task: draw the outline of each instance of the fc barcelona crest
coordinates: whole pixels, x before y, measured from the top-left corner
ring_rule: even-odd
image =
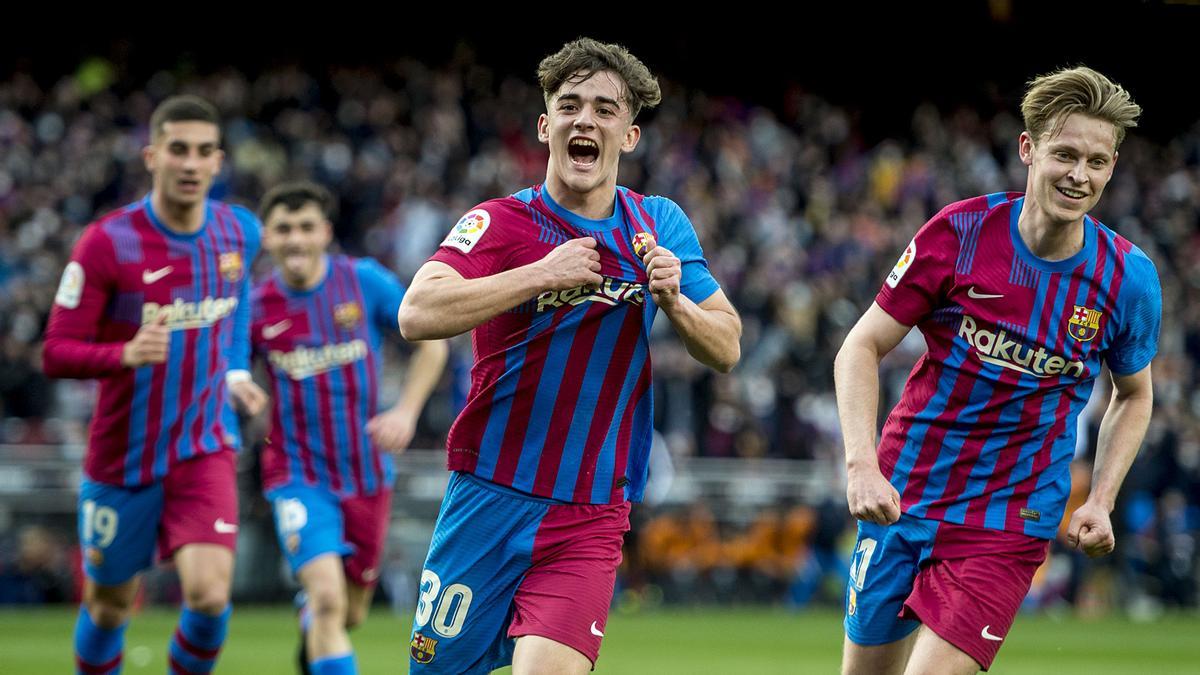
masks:
[[[334,319],[339,326],[346,330],[351,330],[355,328],[362,319],[363,313],[361,307],[355,302],[348,302],[335,305],[334,310]]]
[[[413,660],[421,664],[427,664],[431,662],[435,656],[436,650],[437,640],[426,637],[416,631],[410,643],[410,653]]]
[[[240,252],[233,251],[219,254],[219,271],[222,276],[230,282],[236,282],[241,279],[243,268],[243,262]]]
[[[1077,341],[1084,342],[1092,340],[1098,333],[1102,312],[1090,308],[1074,305],[1074,309],[1068,323],[1068,334]]]

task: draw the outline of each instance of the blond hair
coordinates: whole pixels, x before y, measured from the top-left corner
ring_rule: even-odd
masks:
[[[1047,132],[1052,136],[1058,134],[1070,113],[1080,113],[1106,121],[1114,125],[1114,150],[1123,142],[1127,129],[1136,126],[1142,108],[1133,101],[1128,91],[1093,69],[1083,66],[1064,69],[1037,77],[1029,82],[1021,107],[1026,129],[1036,142]]]

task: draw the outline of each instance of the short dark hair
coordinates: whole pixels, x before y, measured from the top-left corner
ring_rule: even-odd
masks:
[[[197,96],[191,95],[177,95],[168,98],[158,105],[152,114],[150,121],[151,141],[157,140],[163,132],[165,123],[187,121],[199,121],[211,123],[219,129],[220,118],[216,107],[207,101]]]
[[[661,90],[657,81],[644,64],[621,45],[613,43],[604,43],[588,38],[579,38],[566,44],[556,53],[544,58],[538,66],[537,74],[548,107],[553,96],[565,82],[583,82],[599,71],[610,71],[618,75],[625,85],[625,96],[631,112],[631,119],[636,117],[642,108],[652,108],[661,101]]]
[[[303,208],[307,203],[315,203],[329,221],[333,222],[337,214],[337,207],[336,200],[329,190],[311,181],[303,180],[284,182],[272,188],[263,197],[258,208],[259,218],[264,221],[275,206],[282,204],[289,211],[297,211]]]

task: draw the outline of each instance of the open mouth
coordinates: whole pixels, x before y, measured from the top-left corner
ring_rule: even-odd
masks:
[[[181,179],[178,183],[180,189],[186,192],[194,192],[199,190],[200,185],[199,181],[191,179]]]
[[[599,155],[599,146],[595,141],[585,138],[579,137],[571,139],[568,143],[567,150],[571,162],[577,166],[584,167],[588,167],[592,166],[597,162]]]
[[[1087,195],[1087,193],[1069,188],[1057,187],[1056,185],[1056,190],[1061,194],[1073,200],[1083,200]]]

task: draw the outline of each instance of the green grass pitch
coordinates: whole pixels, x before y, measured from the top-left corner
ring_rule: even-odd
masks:
[[[653,675],[837,673],[842,635],[839,615],[828,611],[789,613],[781,610],[708,608],[691,610],[662,610],[631,614],[613,613],[607,628],[607,637],[596,673],[606,675],[649,673]],[[1134,623],[1122,618],[1089,620],[1020,616],[992,669],[993,673],[1064,675],[1169,674],[1200,673],[1200,615],[1169,616],[1155,623]],[[66,673],[73,670],[71,640],[75,611],[69,608],[9,609],[0,610],[0,673],[7,675]],[[253,675],[293,674],[296,639],[294,621],[289,607],[235,607],[230,636],[216,672]],[[407,673],[409,621],[376,607],[366,625],[352,635],[363,675]],[[165,673],[165,648],[175,622],[175,612],[157,607],[137,616],[127,634],[124,674]]]

